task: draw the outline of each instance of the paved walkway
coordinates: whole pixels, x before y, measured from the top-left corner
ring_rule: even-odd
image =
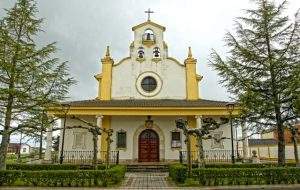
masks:
[[[152,172],[145,173],[140,172],[136,173],[126,173],[124,182],[123,183],[121,187],[122,190],[122,188],[127,189],[160,189],[170,187],[172,187],[167,181],[166,179],[168,175],[168,173],[150,173]]]

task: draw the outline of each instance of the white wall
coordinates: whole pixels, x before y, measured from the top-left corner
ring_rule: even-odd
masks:
[[[256,150],[257,154],[258,157],[263,158],[278,158],[278,149],[277,145],[273,145],[269,146],[265,145],[267,146],[263,146],[249,147],[250,156],[252,156],[252,151],[255,150]],[[286,159],[294,159],[294,149],[292,144],[288,144],[287,146],[286,144],[285,151]],[[300,144],[298,147],[298,155],[300,158]]]
[[[66,129],[65,133],[64,150],[65,151],[73,151],[88,150],[92,151],[93,150],[93,146],[92,135],[87,129]],[[84,146],[81,148],[75,148],[74,145],[74,133],[76,133],[77,132],[84,133],[85,136],[84,141]],[[73,127],[74,126],[80,126],[89,127],[84,123],[75,119],[72,119],[68,118],[66,123],[66,127],[69,126]],[[95,123],[96,125],[96,119],[95,117],[87,116],[81,116],[82,118],[83,119],[89,122]],[[63,127],[63,125],[64,119],[61,119],[61,127]],[[59,148],[61,151],[61,144],[62,140],[60,140],[60,144]],[[62,138],[62,129],[60,133],[60,138]]]
[[[178,119],[176,116],[155,116],[151,118],[154,122],[154,126],[152,129],[158,133],[160,140],[160,160],[179,160],[179,150],[186,150],[186,145],[184,142],[185,138],[181,130],[176,129],[175,120]],[[113,130],[111,150],[118,150],[116,147],[116,133],[121,130],[126,131],[127,137],[127,145],[126,149],[119,149],[120,153],[120,160],[137,160],[138,156],[138,137],[141,132],[146,128],[144,125],[147,118],[146,116],[111,116],[111,127]],[[65,144],[64,149],[65,151],[80,150],[88,150],[93,151],[93,146],[92,135],[85,129],[67,129],[65,136]],[[218,148],[212,149],[212,140],[210,139],[204,141],[204,150],[231,150],[231,143],[230,139],[223,140],[224,148]],[[85,148],[74,148],[74,132],[79,132],[86,133],[85,140]],[[181,140],[182,148],[171,148],[171,131],[177,131],[181,132]],[[66,125],[67,126],[88,126],[83,123],[77,120],[72,119],[68,119]],[[223,131],[223,137],[227,137],[230,138],[230,129],[227,124],[214,131]],[[96,117],[91,117],[86,116],[81,118],[85,120],[96,124]],[[63,125],[63,118],[60,124]]]
[[[117,64],[114,64],[112,71],[112,99],[128,99],[132,98],[139,99],[186,99],[186,76],[185,69],[184,65],[177,62],[171,59],[167,59],[167,49],[164,48],[163,41],[163,31],[159,28],[155,27],[151,25],[147,25],[137,29],[134,32],[134,46],[131,50],[131,57]],[[143,72],[153,72],[158,75],[162,82],[162,87],[159,93],[151,97],[142,95],[137,89],[137,79]],[[154,32],[156,36],[156,44],[150,47],[144,46],[142,43],[142,36],[147,28],[151,28]],[[162,60],[156,63],[152,61],[153,55],[153,47],[159,47],[161,51],[161,58]],[[139,62],[135,59],[139,56],[137,52],[139,47],[144,47],[145,51],[145,61]]]

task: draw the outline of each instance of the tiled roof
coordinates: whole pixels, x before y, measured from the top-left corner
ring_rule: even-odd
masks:
[[[276,139],[250,139],[248,140],[249,146],[264,145],[276,145],[277,143]]]
[[[185,100],[165,99],[149,100],[141,99],[137,99],[115,100],[105,100],[91,99],[93,100],[88,100],[76,101],[64,102],[69,104],[74,107],[224,107],[230,102],[221,101],[207,100],[203,99],[195,100]]]

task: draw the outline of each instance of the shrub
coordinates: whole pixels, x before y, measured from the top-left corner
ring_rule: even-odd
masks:
[[[172,179],[173,180],[177,182],[182,183],[186,180],[187,176],[187,167],[181,164],[171,164],[173,165],[169,165],[169,175]]]
[[[269,167],[267,168],[206,168],[192,169],[192,175],[193,179],[197,181],[201,185],[244,185],[257,184],[255,185],[262,184],[291,184],[300,183],[300,168],[277,167]]]
[[[29,170],[33,171],[40,170],[77,170],[81,168],[83,166],[78,165],[66,164],[7,164],[6,167],[7,170]]]
[[[29,186],[71,186],[69,187],[78,186],[106,186],[110,184],[115,184],[119,182],[124,178],[126,170],[126,166],[116,166],[106,170],[78,170],[80,169],[72,170],[38,170],[34,171],[24,170],[6,170],[0,171],[0,185],[13,185],[17,181],[21,181],[22,185]]]
[[[255,164],[248,163],[244,164],[207,164],[206,163],[205,168],[263,168],[278,167],[278,164],[276,163],[269,163]],[[297,165],[294,163],[286,163],[286,167],[294,167]],[[197,167],[197,165],[192,166],[195,167]]]

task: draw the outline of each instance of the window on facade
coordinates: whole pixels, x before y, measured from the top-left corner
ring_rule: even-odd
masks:
[[[157,86],[157,81],[152,76],[149,76],[145,77],[143,80],[142,78],[141,86],[143,90],[147,92],[151,92],[155,90]]]
[[[155,58],[159,58],[160,56],[160,49],[157,47],[156,46],[153,50],[153,57]]]
[[[23,148],[23,152],[26,152],[26,148]]]
[[[212,148],[223,148],[222,136],[222,132],[218,133],[216,133],[212,135],[213,139],[212,140]]]
[[[84,148],[85,146],[85,141],[84,137],[85,137],[84,133],[80,132],[76,132],[75,134],[74,132],[74,139],[73,148]]]
[[[126,132],[124,131],[121,131],[117,132],[117,148],[126,148]]]
[[[141,46],[138,50],[138,58],[142,59],[143,57],[144,59],[144,48],[142,47]]]
[[[180,148],[181,146],[181,136],[180,132],[174,131],[172,132],[171,133],[171,148]]]

